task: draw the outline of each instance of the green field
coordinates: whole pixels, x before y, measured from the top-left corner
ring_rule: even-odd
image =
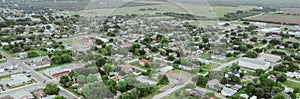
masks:
[[[271,13],[267,13],[269,14],[265,14],[265,16],[275,16],[280,17],[293,18],[300,18],[300,16],[296,15],[289,15],[281,14]]]
[[[201,55],[200,53],[200,58],[206,59],[210,59],[212,55],[211,53],[202,53]]]
[[[300,87],[300,84],[298,83],[293,82],[289,81],[287,81],[283,83],[285,85],[291,88],[295,88]]]

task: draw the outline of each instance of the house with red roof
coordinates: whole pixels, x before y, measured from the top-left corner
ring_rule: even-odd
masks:
[[[146,63],[150,61],[146,59],[141,59],[139,62],[140,65],[144,66],[145,64]]]

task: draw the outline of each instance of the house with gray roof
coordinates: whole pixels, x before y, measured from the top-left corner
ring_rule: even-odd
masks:
[[[148,79],[150,78],[146,76],[139,76],[135,78],[137,79],[136,80],[142,83],[146,83],[152,85],[156,85],[158,83],[156,82]]]
[[[244,57],[240,59],[238,63],[239,66],[246,68],[255,70],[256,69],[260,69],[267,70],[270,66],[270,62],[267,62],[263,60],[261,60],[250,58]]]
[[[25,84],[31,81],[32,80],[25,75],[23,74],[13,74],[15,75],[11,75],[11,79],[13,79],[11,81],[7,82],[7,85],[13,87],[11,86],[16,86]]]
[[[0,72],[4,72],[6,70],[12,70],[16,67],[12,64],[13,63],[8,62],[0,64]]]
[[[34,99],[33,95],[29,92],[24,90],[20,90],[20,91],[15,92],[9,96],[13,97],[13,99]]]

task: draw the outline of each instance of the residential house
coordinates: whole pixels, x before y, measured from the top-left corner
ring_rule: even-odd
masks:
[[[23,74],[13,74],[15,75],[11,75],[11,79],[13,79],[11,81],[7,82],[7,85],[12,87],[15,86],[22,85],[30,82],[32,80],[25,75]]]
[[[13,63],[8,62],[0,64],[0,72],[4,72],[6,70],[12,70],[16,67],[12,64]]]
[[[248,99],[249,97],[249,95],[245,94],[240,94],[240,98],[241,97],[245,99]]]
[[[221,92],[221,94],[227,96],[231,96],[233,95],[238,91],[230,88],[224,87]]]
[[[216,89],[217,90],[222,88],[223,86],[224,88],[224,85],[220,83],[220,81],[216,79],[211,79],[213,80],[209,80],[207,83],[207,86],[212,89]]]
[[[108,76],[108,78],[112,79],[116,81],[119,80],[119,76],[118,72],[110,72]]]
[[[21,90],[17,91],[10,95],[13,99],[34,99],[33,95],[29,92],[24,90]]]
[[[256,69],[260,69],[267,70],[270,66],[270,62],[267,62],[263,60],[260,60],[251,58],[243,57],[243,58],[239,60],[238,64],[239,66],[255,70]]]
[[[123,71],[127,73],[129,73],[133,71],[133,68],[130,67],[130,65],[120,65],[120,66],[122,70]]]
[[[166,73],[173,70],[175,68],[172,66],[168,66],[164,67],[157,70],[161,73]]]
[[[49,66],[51,65],[50,60],[46,57],[37,57],[39,58],[35,58],[29,61],[30,62],[24,62],[27,64],[34,67],[35,68],[39,68]]]
[[[288,72],[286,73],[287,77],[292,78],[298,78],[299,80],[300,76],[300,73],[298,72]]]
[[[22,52],[18,54],[18,57],[22,59],[27,58],[28,57],[28,53],[26,52]]]
[[[139,62],[140,65],[144,66],[145,64],[146,63],[150,61],[146,59],[141,59]]]
[[[158,83],[156,82],[148,79],[150,78],[146,76],[139,76],[135,78],[137,79],[136,80],[142,83],[146,83],[152,85],[156,85]]]
[[[192,96],[198,96],[202,97],[205,96],[206,92],[200,90],[196,88],[192,89],[186,89],[187,92]]]

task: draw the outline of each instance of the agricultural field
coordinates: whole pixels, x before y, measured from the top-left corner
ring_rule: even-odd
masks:
[[[282,8],[279,10],[285,11],[283,13],[287,14],[291,14],[300,15],[300,8]]]
[[[300,16],[289,15],[279,14],[262,14],[264,15],[254,16],[256,17],[246,18],[253,21],[259,21],[273,23],[289,24],[296,24],[300,25]]]
[[[129,2],[117,8],[102,8],[104,7],[98,8],[92,7],[90,6],[95,6],[94,4],[88,5],[87,4],[86,10],[76,11],[71,11],[68,13],[73,14],[78,14],[83,15],[87,17],[92,17],[96,15],[100,16],[113,15],[119,15],[134,14],[155,13],[173,12],[194,14],[200,16],[204,16],[210,18],[217,18],[222,17],[227,13],[231,12],[235,12],[239,10],[249,10],[255,8],[257,8],[257,6],[238,6],[234,7],[230,6],[211,6],[208,4],[199,4],[170,2],[152,1],[132,1],[134,2]],[[140,9],[154,9],[155,7],[155,10],[149,10],[143,11]],[[145,6],[138,6],[133,4],[142,4]]]

